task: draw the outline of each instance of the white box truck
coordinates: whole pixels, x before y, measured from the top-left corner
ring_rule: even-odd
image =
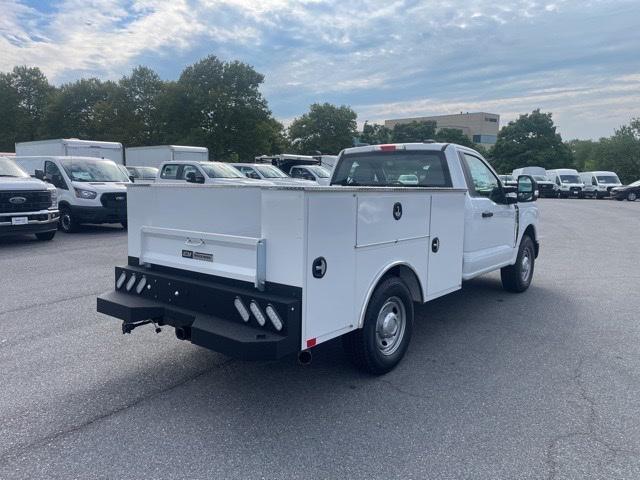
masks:
[[[114,289],[98,297],[97,311],[121,319],[123,334],[145,324],[174,327],[177,338],[242,359],[271,359],[298,353],[301,360],[309,360],[312,347],[341,336],[350,358],[360,367],[377,375],[389,371],[403,358],[411,337],[415,303],[424,303],[461,288],[462,281],[500,269],[504,289],[522,293],[531,284],[538,247],[536,184],[531,176],[520,176],[517,187],[503,186],[489,163],[477,151],[455,144],[419,143],[368,146],[345,149],[340,155],[329,187],[154,183],[149,185],[129,184],[128,264],[115,268]]]
[[[180,161],[190,161],[201,162],[209,160],[209,153],[208,148],[204,147],[169,145],[160,145],[158,146],[150,146],[130,147],[125,149],[126,166],[131,166],[150,167],[159,168],[163,162]]]
[[[67,139],[55,139],[24,142],[19,142],[15,144],[15,156],[64,156],[87,157],[99,158],[111,160],[118,164],[123,165],[123,147],[121,143],[117,142],[96,141],[88,140],[81,140],[74,138]]]

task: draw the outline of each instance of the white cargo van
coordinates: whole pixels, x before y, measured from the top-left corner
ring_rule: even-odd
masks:
[[[15,156],[14,161],[32,176],[43,174],[45,179],[57,188],[60,215],[60,227],[65,233],[74,232],[81,223],[101,224],[106,223],[120,223],[123,227],[127,228],[127,194],[126,185],[132,182],[116,163],[110,160],[87,157],[40,156],[28,157]]]
[[[542,167],[532,166],[512,170],[512,176],[517,178],[521,175],[531,175],[536,181],[538,188],[540,197],[553,197],[557,196],[555,193],[554,183],[548,179],[546,170]]]
[[[36,178],[32,178],[11,159],[4,157],[0,157],[0,236],[6,235],[34,234],[38,240],[47,241],[53,239],[58,227],[59,213],[57,203],[57,193],[54,186]]]
[[[81,140],[74,138],[68,139],[54,139],[37,141],[19,142],[15,144],[16,156],[62,156],[91,157],[111,160],[118,164],[123,164],[123,148],[121,143],[117,142],[94,141],[90,140]]]
[[[221,162],[171,161],[161,164],[155,183],[180,183],[213,184],[223,184],[227,183],[238,184],[254,184],[260,180],[249,179],[230,164]]]
[[[594,198],[601,198],[608,197],[613,188],[623,186],[616,173],[609,171],[593,171],[591,172],[581,172],[580,175],[581,180],[584,184],[584,195]]]
[[[125,149],[126,167],[150,167],[159,168],[163,162],[174,161],[191,161],[200,162],[209,160],[209,150],[205,147],[184,146],[172,145],[161,145],[157,146],[150,146],[130,147]]]
[[[556,169],[554,170],[546,170],[547,178],[554,183],[554,192],[557,197],[562,198],[583,198],[584,194],[583,193],[584,185],[576,169]]]
[[[463,281],[499,269],[505,290],[522,293],[530,286],[539,249],[535,181],[529,176],[520,176],[517,187],[503,187],[491,165],[476,151],[456,144],[418,143],[357,147],[342,151],[334,171],[331,186],[193,185],[162,183],[129,186],[128,264],[115,268],[114,289],[98,297],[97,311],[121,319],[123,334],[145,324],[174,327],[177,338],[242,359],[273,359],[296,353],[308,361],[312,347],[341,336],[348,354],[359,367],[379,375],[392,369],[404,356],[411,338],[415,303],[424,303],[460,289]]]

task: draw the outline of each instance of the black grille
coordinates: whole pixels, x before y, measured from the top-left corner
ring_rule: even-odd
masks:
[[[103,206],[109,208],[122,209],[126,209],[127,204],[126,197],[126,192],[120,193],[103,193],[100,199]]]
[[[554,189],[553,185],[549,184],[538,184],[538,186],[539,190],[544,191],[550,191]]]
[[[0,192],[0,213],[26,212],[44,210],[48,209],[51,205],[51,192],[46,190],[41,191],[4,191]]]

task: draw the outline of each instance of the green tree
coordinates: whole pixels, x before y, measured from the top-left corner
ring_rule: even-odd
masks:
[[[562,140],[560,134],[556,132],[551,113],[543,113],[538,109],[529,114],[522,115],[516,120],[511,122],[499,131],[497,141],[492,151],[492,163],[497,170],[503,172],[510,172],[514,169],[527,166],[540,166],[548,169],[569,167],[573,165],[572,151]]]
[[[47,126],[48,136],[56,138],[67,137],[74,137],[97,140],[122,140],[118,127],[117,112],[115,105],[115,99],[118,93],[118,85],[111,81],[103,82],[95,78],[89,78],[62,85],[52,97],[47,113]]]
[[[459,129],[455,128],[439,128],[435,134],[435,140],[439,142],[448,143],[454,143],[472,148],[478,148],[478,146],[466,135]]]
[[[405,143],[422,142],[426,140],[433,140],[436,134],[436,122],[432,121],[421,122],[415,121],[408,123],[396,124],[392,131],[392,142],[397,143]]]
[[[16,127],[16,120],[18,116],[18,95],[16,90],[13,85],[11,75],[6,73],[0,73],[0,151],[6,151],[10,152],[14,150],[14,146],[17,134]]]
[[[371,145],[386,144],[391,142],[391,130],[384,125],[376,124],[370,124],[366,121],[365,121],[362,132],[360,135],[359,139],[361,143],[366,143]]]
[[[308,112],[293,121],[289,127],[288,134],[292,147],[296,153],[305,154],[313,154],[318,151],[324,154],[336,154],[342,150],[353,145],[353,140],[357,135],[357,114],[348,106],[336,106],[328,103],[320,104],[311,104]]]
[[[162,123],[159,108],[160,99],[165,92],[165,84],[153,70],[143,66],[137,66],[131,74],[120,79],[118,83],[119,88],[115,100],[119,124],[122,128],[120,135],[125,143],[129,145],[151,145],[161,143],[162,137]]]
[[[575,139],[566,143],[572,153],[575,168],[580,171],[584,171],[595,170],[597,161],[594,156],[597,145],[598,147],[598,142],[591,140],[583,140]]]
[[[184,122],[175,130],[184,142],[208,147],[212,156],[220,160],[230,159],[251,160],[257,155],[266,152],[262,150],[266,144],[278,143],[275,138],[265,139],[261,136],[266,134],[273,135],[275,130],[271,115],[266,101],[258,89],[265,78],[250,66],[240,62],[224,62],[212,55],[188,67],[182,72],[175,89],[171,89],[170,93],[180,100],[179,104],[172,98],[165,99],[173,112],[180,110],[179,116]],[[171,119],[169,125],[175,125],[175,121]]]

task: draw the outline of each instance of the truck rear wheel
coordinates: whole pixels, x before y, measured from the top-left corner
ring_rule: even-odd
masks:
[[[528,289],[533,276],[535,263],[535,250],[533,241],[529,235],[524,235],[521,241],[515,265],[508,266],[501,269],[501,277],[503,288],[508,291],[512,292],[521,293]]]
[[[366,310],[363,327],[346,335],[343,339],[345,349],[352,362],[361,369],[370,373],[379,375],[389,372],[399,363],[406,353],[412,332],[414,312],[411,294],[403,281],[396,277],[390,277],[382,282],[373,293]]]

